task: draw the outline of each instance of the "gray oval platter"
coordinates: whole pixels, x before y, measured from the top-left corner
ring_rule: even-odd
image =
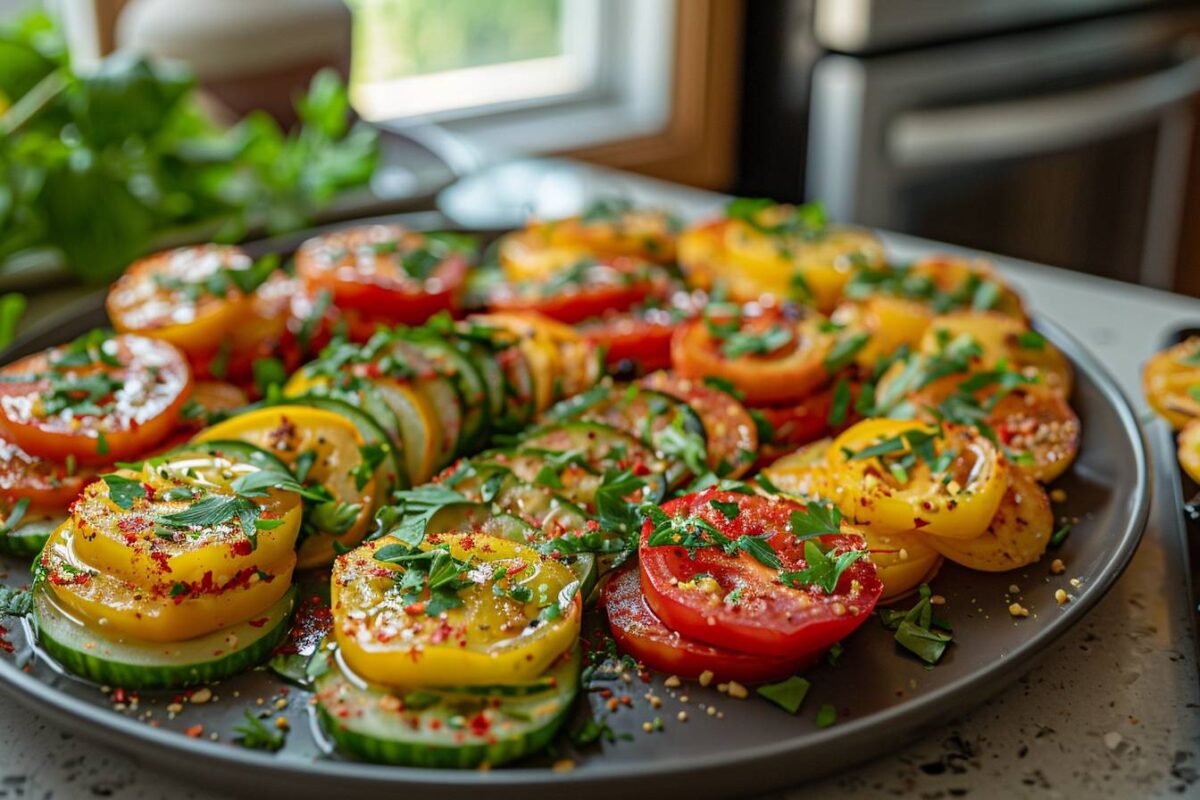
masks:
[[[381,791],[436,792],[439,797],[528,798],[531,792],[566,791],[573,800],[654,793],[695,798],[751,794],[798,783],[899,748],[924,729],[954,717],[994,695],[1023,674],[1100,600],[1126,567],[1140,540],[1149,506],[1146,452],[1134,413],[1107,371],[1074,339],[1055,326],[1039,322],[1038,328],[1073,361],[1077,376],[1073,405],[1084,424],[1079,461],[1054,485],[1068,494],[1055,512],[1080,519],[1064,544],[1037,564],[1014,573],[984,574],[946,565],[932,585],[948,601],[941,611],[953,624],[955,640],[940,664],[931,670],[897,648],[890,632],[872,619],[848,639],[837,665],[822,664],[805,673],[813,689],[794,717],[755,696],[741,701],[696,684],[668,690],[659,674],[647,682],[596,681],[578,705],[575,725],[592,712],[613,734],[578,749],[561,736],[553,754],[486,772],[396,768],[353,762],[329,753],[311,720],[308,694],[265,671],[250,672],[212,688],[214,699],[203,704],[183,703],[179,714],[171,715],[172,693],[142,692],[135,703],[60,672],[31,643],[28,630],[8,623],[12,654],[0,653],[0,687],[33,710],[64,727],[133,754],[145,765],[241,795],[308,797],[363,796]],[[4,363],[107,323],[100,294],[44,323],[0,357]],[[244,710],[269,708],[292,724],[285,748],[277,753],[243,749],[232,742]],[[30,578],[25,563],[0,557],[0,580],[20,586]],[[289,253],[302,236],[252,246],[252,251]],[[838,710],[838,723],[822,729],[815,724],[816,709],[830,703]],[[610,713],[600,689],[632,700]],[[1017,621],[1007,611],[1016,599],[1032,612]],[[1048,562],[1057,557],[1067,562],[1066,574],[1051,576]],[[1053,597],[1059,587],[1071,592],[1072,600],[1061,607]],[[664,730],[646,733],[642,724],[661,717]],[[654,709],[645,696],[651,692],[663,701]],[[1019,597],[1008,594],[1012,583],[1020,587]]]

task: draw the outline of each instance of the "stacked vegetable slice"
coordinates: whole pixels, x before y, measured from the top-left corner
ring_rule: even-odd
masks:
[[[222,678],[260,662],[285,635],[294,601],[291,580],[296,561],[294,546],[301,524],[301,487],[279,461],[267,453],[236,443],[211,443],[145,462],[139,469],[121,469],[88,486],[71,510],[68,520],[55,530],[35,564],[36,621],[41,643],[65,668],[103,684],[130,687],[179,687]]]
[[[659,375],[654,384],[701,400],[693,405],[659,389],[605,383],[547,409],[536,426],[513,439],[511,445],[459,461],[430,484],[395,494],[396,504],[380,512],[380,536],[337,560],[334,575],[334,646],[323,651],[317,695],[323,724],[341,748],[360,757],[397,764],[468,766],[499,763],[531,751],[550,739],[578,686],[578,615],[602,578],[632,554],[640,525],[639,506],[661,502],[668,492],[710,472],[709,460],[726,461],[728,438],[711,451],[707,430],[725,432],[728,420],[742,420],[743,436],[752,437],[753,425],[729,395]],[[534,570],[541,576],[534,582],[524,570]]]

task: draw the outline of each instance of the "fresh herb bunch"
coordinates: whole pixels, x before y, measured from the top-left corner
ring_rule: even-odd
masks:
[[[300,228],[341,190],[367,182],[377,159],[377,132],[364,125],[349,126],[348,91],[332,70],[315,75],[307,95],[296,102],[302,125],[286,133],[266,113],[253,113],[229,129],[217,125],[200,109],[192,76],[180,65],[149,62],[132,54],[116,53],[85,73],[74,69],[61,36],[50,18],[36,13],[0,30],[0,262],[19,254],[59,253],[80,278],[96,283],[112,279],[132,260],[154,248],[164,233],[194,226],[211,226],[215,240],[235,241],[257,226],[276,232]]]

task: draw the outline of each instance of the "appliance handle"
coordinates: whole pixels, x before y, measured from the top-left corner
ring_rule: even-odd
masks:
[[[1023,100],[982,103],[944,109],[906,112],[896,116],[886,131],[887,152],[895,165],[908,168],[937,167],[1062,150],[1127,130],[1200,92],[1200,55],[1196,55],[1150,75],[1086,89]]]

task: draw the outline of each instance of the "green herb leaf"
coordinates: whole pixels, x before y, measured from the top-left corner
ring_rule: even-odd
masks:
[[[24,616],[32,612],[33,602],[33,597],[30,591],[0,585],[0,615]]]
[[[8,516],[0,526],[0,536],[6,535],[14,531],[20,524],[26,513],[31,501],[29,497],[23,497],[18,500],[12,508]]]
[[[870,339],[870,334],[866,332],[858,332],[850,335],[841,337],[837,340],[824,360],[824,368],[831,375],[837,373],[851,364],[859,352],[866,346]]]
[[[17,293],[6,293],[0,297],[0,348],[7,347],[15,337],[17,327],[26,309],[26,299],[24,295]],[[0,212],[0,220],[4,213]]]
[[[820,728],[826,728],[831,726],[837,722],[838,715],[835,707],[830,704],[823,704],[819,709],[815,719],[816,725]]]
[[[384,508],[377,517],[379,531],[369,538],[377,538],[385,534],[397,537],[411,546],[416,546],[423,541],[427,525],[437,513],[447,506],[470,503],[464,495],[438,484],[429,484],[410,490],[395,492],[393,505]]]
[[[740,506],[735,502],[725,502],[715,499],[709,500],[709,505],[718,511],[724,516],[726,520],[731,521],[737,519],[740,513]]]
[[[1017,342],[1020,347],[1024,349],[1035,350],[1043,350],[1046,345],[1046,339],[1039,333],[1032,330],[1028,330],[1017,333]]]
[[[803,677],[797,676],[792,676],[781,682],[758,686],[756,692],[763,697],[789,713],[794,714],[801,706],[811,687],[811,683]]]
[[[832,594],[836,589],[843,572],[859,559],[867,555],[867,550],[849,550],[832,558],[811,538],[805,540],[804,545],[806,568],[802,570],[780,573],[780,581],[795,588],[814,586],[820,587],[827,594]]]
[[[287,380],[288,374],[285,366],[280,359],[272,357],[256,358],[252,363],[253,378],[255,387],[260,396],[266,397],[269,393],[272,387],[282,387]]]
[[[813,502],[808,502],[804,511],[793,511],[789,516],[789,526],[792,532],[796,537],[801,539],[824,535],[837,534],[841,531],[842,514],[836,505]]]
[[[781,563],[776,553],[764,539],[756,536],[741,535],[730,545],[726,546],[726,553],[735,548],[746,553],[759,562],[770,568],[777,570],[781,567]]]
[[[773,325],[764,332],[755,332],[736,330],[726,336],[720,348],[722,355],[728,358],[736,358],[747,355],[764,355],[769,354],[791,343],[794,337],[793,331],[789,328],[781,325]]]
[[[244,721],[233,729],[238,735],[235,741],[244,748],[264,750],[275,752],[283,748],[286,741],[286,737],[283,731],[269,729],[264,721],[247,708],[244,712]]]
[[[726,379],[715,376],[706,376],[703,381],[705,385],[723,392],[730,395],[740,401],[744,400],[745,395],[737,386],[730,381]]]
[[[845,421],[848,413],[851,397],[850,382],[843,376],[838,381],[835,386],[831,405],[826,420],[829,426],[835,428],[841,426]]]
[[[146,499],[147,495],[145,487],[141,481],[132,479],[116,474],[107,474],[101,478],[108,487],[110,498],[116,506],[124,510],[130,510],[136,501]]]

